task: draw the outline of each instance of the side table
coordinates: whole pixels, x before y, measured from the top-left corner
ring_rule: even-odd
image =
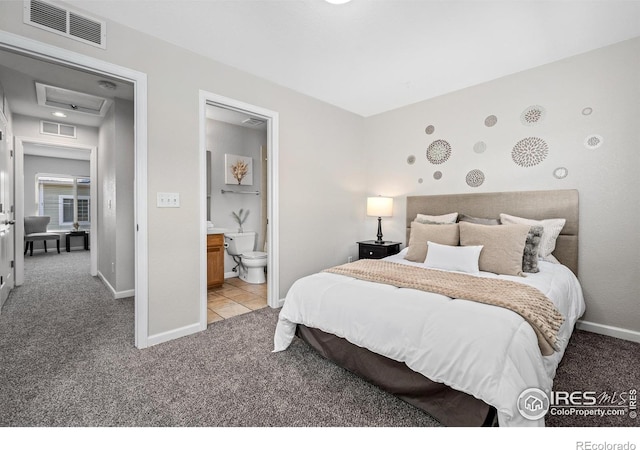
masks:
[[[84,239],[84,248],[85,250],[89,250],[89,234],[88,232],[83,230],[84,231],[73,231],[66,233],[66,251],[70,253],[70,239],[73,237],[78,237],[82,236]]]

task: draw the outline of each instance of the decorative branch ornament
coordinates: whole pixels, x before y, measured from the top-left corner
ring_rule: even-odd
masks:
[[[235,164],[231,166],[231,171],[233,176],[237,181],[239,186],[241,183],[243,178],[247,175],[249,171],[249,167],[247,163],[241,160],[237,160]]]

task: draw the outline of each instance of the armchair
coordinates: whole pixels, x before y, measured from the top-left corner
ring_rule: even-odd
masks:
[[[26,255],[28,248],[30,251],[30,256],[33,256],[33,241],[43,241],[45,253],[47,251],[47,240],[56,240],[57,250],[60,254],[60,235],[57,233],[53,233],[47,232],[47,227],[50,221],[50,216],[28,216],[24,218],[25,245],[24,254]]]

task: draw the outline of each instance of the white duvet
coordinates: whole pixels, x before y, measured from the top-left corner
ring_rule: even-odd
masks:
[[[527,388],[536,387],[550,394],[557,366],[563,355],[576,321],[584,312],[584,301],[580,284],[572,272],[563,265],[539,261],[540,272],[523,277],[503,276],[482,272],[480,276],[509,279],[536,287],[552,301],[566,319],[558,334],[559,351],[547,357],[541,355],[536,336],[530,325],[518,314],[503,308],[416,290],[369,282],[331,273],[317,273],[298,280],[290,288],[281,311],[274,338],[274,351],[284,351],[293,339],[297,324],[303,324],[344,338],[354,344],[401,362],[430,379],[472,395],[497,408],[499,426],[544,426],[544,418],[533,422],[523,417],[516,408],[518,396]],[[422,266],[403,259],[406,250],[385,260],[415,266]]]

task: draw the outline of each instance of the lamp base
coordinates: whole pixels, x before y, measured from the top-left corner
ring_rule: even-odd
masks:
[[[381,217],[378,217],[378,227],[376,244],[382,244],[384,243],[381,225]]]

